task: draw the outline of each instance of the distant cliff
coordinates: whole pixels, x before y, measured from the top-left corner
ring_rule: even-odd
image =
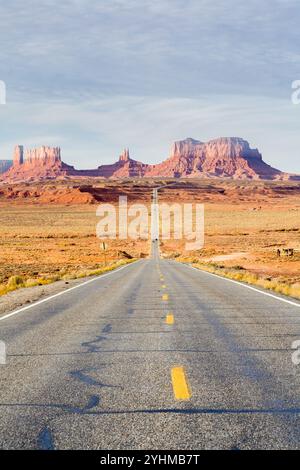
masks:
[[[169,158],[153,168],[150,168],[148,174],[152,176],[161,174],[172,177],[228,177],[236,179],[246,178],[251,179],[257,179],[261,178],[274,179],[284,174],[280,171],[273,168],[267,164],[262,160],[262,156],[257,149],[251,149],[248,142],[238,137],[230,137],[228,138],[219,138],[205,143],[189,138],[174,143]]]
[[[263,161],[261,153],[256,149],[252,149],[247,141],[241,138],[235,137],[229,137],[225,138],[219,138],[206,143],[190,138],[180,141],[174,143],[171,150],[169,157],[161,163],[154,165],[145,164],[130,158],[128,150],[124,151],[118,162],[112,165],[105,165],[98,167],[99,175],[107,177],[173,177],[177,178],[184,177],[218,177],[240,179],[287,179],[291,176],[284,173],[270,166]]]
[[[81,176],[110,178],[155,177],[173,177],[178,178],[185,177],[217,177],[239,179],[267,179],[271,180],[290,179],[300,179],[299,175],[290,175],[272,167],[263,161],[261,153],[256,149],[252,149],[247,141],[238,137],[226,137],[213,140],[206,143],[190,138],[174,143],[169,157],[159,164],[151,165],[132,159],[127,148],[121,155],[118,161],[109,165],[100,165],[97,169],[85,170],[77,170],[72,166],[68,165],[61,160],[61,149],[57,147],[43,147],[36,149],[24,151],[23,146],[15,146],[13,158],[13,164],[1,177],[1,181],[19,181],[62,178],[73,176]]]
[[[23,146],[19,145],[15,147],[13,157],[13,166],[2,176],[2,180],[4,179],[10,181],[15,180],[20,181],[44,179],[47,178],[51,179],[56,178],[65,174],[64,170],[64,166],[69,167],[61,161],[61,151],[59,147],[53,148],[44,146],[37,149],[29,150],[24,151]]]

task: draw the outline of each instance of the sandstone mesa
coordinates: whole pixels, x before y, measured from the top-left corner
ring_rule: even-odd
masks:
[[[156,177],[177,178],[231,178],[236,179],[299,180],[300,176],[288,174],[272,167],[263,161],[261,153],[256,149],[252,149],[247,141],[238,137],[225,137],[203,142],[189,138],[174,143],[169,157],[160,163],[155,165],[148,164],[132,159],[127,148],[121,155],[118,161],[112,164],[100,165],[97,169],[85,170],[78,170],[62,161],[60,147],[42,147],[36,149],[24,151],[23,146],[19,145],[15,147],[12,161],[8,160],[0,161],[1,182],[32,181],[50,179],[62,179],[74,176],[112,178]]]

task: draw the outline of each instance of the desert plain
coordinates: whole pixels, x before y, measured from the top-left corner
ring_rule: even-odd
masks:
[[[0,188],[0,238],[1,242],[0,289],[2,294],[19,287],[50,283],[57,280],[83,277],[105,267],[131,259],[150,256],[151,240],[115,239],[106,240],[106,250],[102,250],[102,243],[96,235],[96,225],[99,219],[96,215],[97,206],[102,203],[118,204],[119,196],[127,195],[128,203],[142,203],[147,206],[150,215],[152,188],[159,186],[159,201],[171,204],[182,202],[204,204],[205,216],[204,246],[201,250],[185,251],[185,240],[174,240],[172,231],[170,240],[162,240],[160,246],[162,256],[193,264],[203,269],[275,290],[280,293],[300,297],[300,183],[288,181],[256,181],[216,179],[137,179],[111,180],[79,178],[52,182],[5,184]],[[285,249],[293,249],[293,256],[286,255]]]

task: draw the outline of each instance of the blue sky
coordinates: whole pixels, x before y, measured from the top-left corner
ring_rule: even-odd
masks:
[[[239,136],[249,140],[252,147],[258,147],[267,162],[286,171],[299,172],[300,138],[300,107],[291,103],[291,82],[300,78],[300,6],[297,0],[251,0],[247,2],[236,0],[61,0],[11,0],[0,4],[0,79],[7,83],[7,105],[0,105],[0,158],[10,158],[14,144],[21,143],[29,147],[41,145],[61,145],[63,160],[80,168],[94,167],[100,164],[114,161],[125,147],[129,147],[133,158],[154,163],[167,157],[172,142],[190,136],[203,141],[220,136]]]

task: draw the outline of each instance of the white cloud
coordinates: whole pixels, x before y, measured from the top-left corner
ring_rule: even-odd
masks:
[[[8,93],[8,104],[0,112],[0,125],[2,132],[0,148],[6,157],[7,149],[22,139],[38,145],[43,137],[47,138],[45,144],[62,145],[67,159],[83,167],[88,159],[91,167],[100,161],[112,161],[124,145],[129,145],[137,158],[154,162],[164,158],[172,141],[190,135],[203,140],[222,135],[239,134],[261,148],[267,160],[275,164],[296,170],[299,143],[298,136],[299,109],[290,109],[290,83],[299,77],[300,57],[298,47],[300,38],[298,2],[293,0],[250,1],[221,0],[46,0],[12,0],[0,3],[0,44],[1,79],[6,81]],[[289,152],[288,158],[283,154],[286,148]]]
[[[12,150],[14,143],[24,143],[29,146],[46,145],[58,145],[62,146],[64,160],[81,168],[94,166],[115,161],[122,149],[127,146],[131,149],[132,157],[147,162],[156,163],[167,157],[172,142],[189,136],[203,141],[222,136],[239,136],[248,140],[253,147],[258,147],[267,161],[272,164],[288,171],[299,171],[298,157],[294,149],[299,147],[299,129],[300,107],[293,106],[290,100],[278,100],[258,96],[254,99],[238,95],[217,95],[201,97],[197,99],[185,98],[139,97],[134,96],[100,97],[85,102],[49,101],[37,104],[15,104],[10,106],[6,116],[9,128],[14,128],[18,138],[4,142],[0,146],[1,158],[8,158],[6,153],[9,144]]]

